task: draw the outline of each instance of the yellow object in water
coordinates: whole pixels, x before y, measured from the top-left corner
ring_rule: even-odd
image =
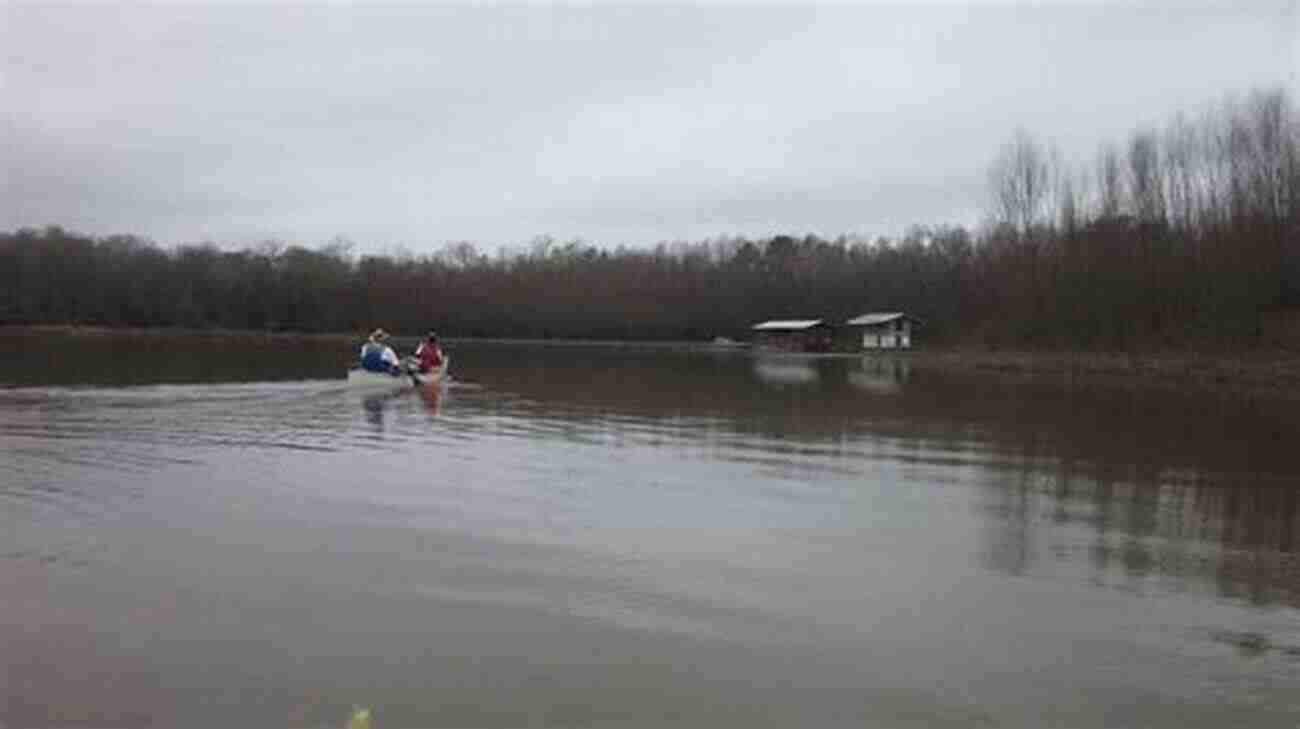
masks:
[[[354,711],[345,729],[372,729],[371,717],[371,713],[368,708],[354,707]]]

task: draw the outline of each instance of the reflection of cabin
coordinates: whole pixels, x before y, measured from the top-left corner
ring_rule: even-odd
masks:
[[[754,346],[762,348],[796,352],[829,352],[832,344],[832,327],[819,318],[807,320],[770,320],[753,326],[754,338]]]
[[[807,385],[817,382],[820,376],[819,371],[804,359],[792,359],[778,356],[766,359],[756,358],[754,364],[754,372],[759,379],[768,384],[781,385]]]
[[[907,358],[881,357],[862,357],[857,359],[858,367],[848,371],[847,380],[849,385],[874,394],[894,394],[899,393],[910,378],[910,364]]]
[[[920,320],[901,312],[875,312],[856,317],[845,322],[844,327],[854,333],[854,339],[864,350],[881,349],[910,349],[912,345],[912,333],[922,325]]]

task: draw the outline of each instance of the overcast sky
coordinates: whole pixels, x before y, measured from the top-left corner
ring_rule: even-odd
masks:
[[[731,234],[898,234],[910,223],[977,222],[985,208],[984,172],[997,147],[1020,126],[1059,146],[1067,158],[1088,160],[1104,139],[1121,139],[1140,124],[1163,124],[1177,110],[1199,111],[1228,93],[1286,84],[1295,102],[1300,49],[1300,0],[1186,4],[1110,3],[745,5],[587,4],[353,6],[344,4],[54,4],[0,1],[4,134],[2,229],[57,224],[89,234],[135,233],[166,243],[208,240],[239,246],[270,238],[315,245],[343,235],[364,251],[428,250],[450,240],[473,240],[492,248],[546,234],[610,246]]]

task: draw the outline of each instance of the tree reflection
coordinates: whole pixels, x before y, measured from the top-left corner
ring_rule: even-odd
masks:
[[[489,352],[465,349],[462,364],[483,387],[532,403],[552,422],[566,420],[589,436],[593,417],[616,429],[619,423],[659,423],[656,433],[681,429],[685,438],[700,439],[699,422],[709,423],[708,437],[727,442],[759,442],[772,453],[802,449],[820,454],[828,468],[850,471],[872,457],[893,458],[980,483],[984,530],[983,561],[989,568],[1017,575],[1046,574],[1128,590],[1199,590],[1262,604],[1300,605],[1300,473],[1291,444],[1300,428],[1300,408],[1281,400],[1220,397],[1211,393],[1061,381],[971,376],[925,368],[923,361],[900,358],[818,358],[797,360],[803,385],[771,387],[766,360],[633,350],[595,356],[563,349]]]
[[[1156,590],[1206,590],[1259,605],[1280,603],[1300,607],[1300,561],[1295,538],[1300,528],[1300,502],[1293,477],[1259,471],[1228,473],[1182,469],[1137,462],[1125,468],[1103,463],[1104,451],[1088,461],[1049,455],[1041,447],[1021,453],[1011,473],[1001,468],[990,469],[984,480],[987,536],[983,559],[990,568],[1011,574],[1077,574],[1099,584],[1140,592]]]

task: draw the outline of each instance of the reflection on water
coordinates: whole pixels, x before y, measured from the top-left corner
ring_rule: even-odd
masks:
[[[901,392],[902,386],[909,378],[912,364],[906,357],[892,356],[869,356],[855,357],[766,353],[760,353],[753,358],[753,371],[758,380],[769,385],[812,385],[821,381],[824,375],[831,384],[846,383],[853,387],[876,394],[891,394]]]
[[[1256,473],[1212,474],[1165,471],[1157,466],[1123,473],[1065,461],[1044,477],[1039,466],[1024,465],[1018,473],[994,473],[988,478],[989,543],[986,555],[990,566],[1018,575],[1063,565],[1098,583],[1138,591],[1169,589],[1213,590],[1226,597],[1263,605],[1279,603],[1300,607],[1300,557],[1294,540],[1300,531],[1300,509],[1295,476]]]
[[[854,387],[877,394],[899,394],[910,376],[911,362],[904,357],[862,357],[859,362],[860,367],[847,371],[847,382]]]
[[[594,373],[557,355],[543,368],[499,372],[487,361],[477,372],[534,406],[533,417],[590,422],[612,412],[655,417],[661,429],[683,428],[683,439],[733,443],[735,437],[760,437],[761,449],[780,453],[815,452],[821,469],[874,459],[896,460],[940,476],[972,473],[986,493],[979,508],[988,529],[983,553],[986,565],[1013,575],[1081,565],[1092,572],[1076,576],[1091,582],[1118,580],[1137,590],[1136,580],[1154,575],[1180,582],[1179,590],[1196,581],[1226,597],[1300,605],[1296,536],[1300,531],[1300,470],[1290,457],[1288,444],[1300,428],[1300,411],[1289,401],[1229,400],[1118,388],[1064,388],[1051,384],[969,379],[915,369],[906,357],[820,358],[812,357],[734,358],[731,367],[694,359],[621,354]],[[759,382],[774,389],[755,390],[735,374],[747,360]],[[791,451],[789,443],[816,441],[824,445]],[[636,371],[645,374],[645,385],[629,387]],[[654,378],[650,370],[670,368],[670,377]],[[686,416],[709,418],[708,422],[681,420]]]
[[[347,341],[323,338],[287,338],[248,336],[211,336],[148,334],[133,336],[99,335],[70,336],[53,333],[20,336],[5,333],[0,339],[0,385],[46,386],[57,385],[79,386],[90,385],[114,386],[186,383],[296,381],[337,377],[355,359],[356,347]]]
[[[689,353],[635,348],[462,346],[455,353],[459,382],[377,396],[353,392],[320,352],[285,353],[280,370],[309,373],[282,383],[241,368],[251,353],[198,345],[150,384],[137,371],[51,374],[51,384],[0,390],[0,584],[9,624],[23,627],[0,655],[1,724],[34,725],[333,726],[355,704],[376,707],[376,726],[1223,726],[1281,726],[1300,709],[1300,464],[1291,456],[1300,415],[1294,403],[959,376],[930,371],[906,357],[751,357],[741,352]],[[29,353],[0,365],[0,381],[32,379]]]
[[[819,373],[814,363],[809,361],[802,361],[794,355],[784,358],[775,355],[768,357],[755,357],[754,362],[754,372],[759,379],[769,384],[782,385],[802,385],[814,383],[819,380]]]
[[[362,404],[365,411],[368,422],[378,430],[382,432],[384,428],[384,413],[387,403],[399,394],[397,393],[386,393],[377,395],[367,395],[362,397]]]
[[[366,420],[377,433],[385,431],[387,412],[410,399],[417,399],[430,420],[438,415],[442,393],[447,386],[445,382],[442,386],[401,389],[395,391],[380,393],[369,393],[359,395]]]
[[[417,395],[420,399],[426,411],[431,417],[437,416],[444,387],[425,387],[417,389]]]

